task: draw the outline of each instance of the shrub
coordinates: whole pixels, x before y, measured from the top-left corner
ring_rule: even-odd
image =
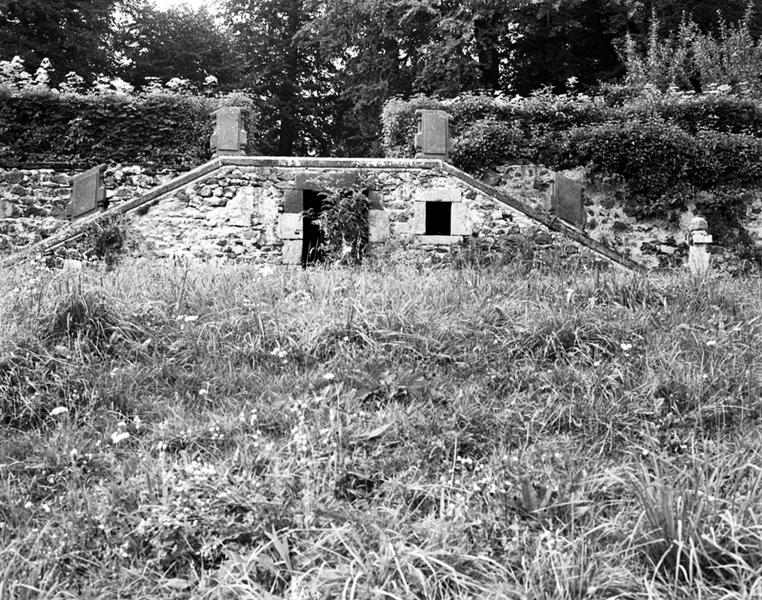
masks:
[[[508,161],[518,161],[522,156],[524,137],[521,131],[514,128],[511,124],[493,119],[482,119],[470,126],[460,137],[455,140],[453,150],[453,160],[456,165],[467,171],[478,171],[495,164]]]
[[[734,133],[744,133],[758,136],[762,134],[762,104],[755,100],[727,94],[709,94],[699,95],[676,92],[670,92],[665,94],[643,95],[632,97],[622,104],[619,111],[624,119],[643,119],[651,117],[659,117],[693,134],[703,130]]]
[[[742,185],[754,183],[762,178],[762,139],[746,134],[723,133],[712,131],[701,131],[698,136],[698,140],[706,154],[708,167],[698,179],[705,185],[720,185],[735,184]]]
[[[124,215],[118,214],[106,218],[94,221],[87,227],[84,239],[79,243],[80,247],[85,246],[88,253],[105,262],[107,268],[112,268],[120,261],[126,241],[126,221]]]
[[[664,215],[668,205],[681,202],[674,199],[674,193],[682,185],[687,185],[693,176],[704,164],[704,154],[697,140],[678,127],[655,119],[644,122],[610,123],[598,126],[578,129],[571,132],[567,141],[566,162],[570,165],[588,164],[594,174],[605,175],[616,174],[622,177],[637,202],[634,212],[644,215]]]
[[[243,106],[248,112],[249,153],[255,154],[262,136],[257,135],[252,101],[243,96],[216,99],[172,94],[150,94],[141,96],[57,94],[46,90],[27,90],[18,92],[0,88],[0,137],[4,142],[0,149],[0,159],[21,162],[63,162],[87,165],[100,162],[150,162],[179,167],[193,167],[209,158],[208,142],[214,122],[209,115],[218,106],[234,103]]]
[[[350,188],[326,190],[323,194],[323,204],[321,213],[316,220],[319,224],[324,236],[324,242],[321,250],[326,261],[342,264],[360,264],[368,243],[369,209],[368,197],[357,187]]]

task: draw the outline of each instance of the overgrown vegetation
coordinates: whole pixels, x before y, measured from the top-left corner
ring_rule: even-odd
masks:
[[[558,169],[588,166],[593,177],[603,179],[619,178],[626,186],[629,212],[636,216],[669,216],[683,208],[697,190],[719,190],[730,186],[736,188],[738,203],[743,203],[743,189],[755,186],[762,178],[762,106],[756,100],[732,95],[698,96],[676,92],[621,98],[613,95],[596,97],[539,94],[530,98],[498,98],[483,96],[468,96],[447,101],[418,98],[407,101],[395,100],[387,103],[383,116],[386,153],[391,156],[413,156],[412,144],[416,110],[420,108],[439,108],[451,113],[454,136],[453,162],[466,170],[480,172],[500,164],[527,161]]]
[[[256,145],[262,141],[258,133],[252,101],[242,94],[234,94],[220,98],[184,95],[165,92],[133,96],[111,93],[104,95],[61,94],[42,88],[15,91],[0,88],[0,160],[11,162],[59,162],[87,166],[102,162],[146,162],[189,169],[209,159],[209,138],[212,132],[213,119],[208,115],[219,106],[232,104],[246,108],[251,154],[258,154]]]
[[[366,191],[357,186],[329,189],[321,192],[322,202],[322,210],[315,220],[318,224],[323,234],[324,242],[319,250],[326,261],[330,263],[348,265],[355,265],[361,263],[368,244],[369,220],[369,201]]]
[[[762,288],[759,279],[694,281],[682,276],[644,279],[621,274],[577,271],[553,275],[501,269],[429,269],[368,263],[361,269],[276,270],[247,266],[203,267],[138,262],[107,271],[9,271],[0,290],[0,595],[9,597],[174,598],[612,598],[751,598],[762,593],[762,552],[759,425],[762,414]]]

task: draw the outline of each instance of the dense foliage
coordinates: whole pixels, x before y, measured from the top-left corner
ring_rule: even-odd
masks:
[[[54,94],[48,91],[9,92],[0,90],[0,157],[3,161],[41,162],[60,162],[90,164],[101,162],[149,162],[191,168],[209,158],[209,139],[214,122],[209,115],[218,105],[231,103],[251,107],[252,103],[240,94],[218,99],[170,94],[148,94],[143,96]],[[249,117],[250,152],[255,153],[260,142],[253,116]]]
[[[468,0],[460,2],[431,0],[220,0],[214,8],[157,10],[149,0],[80,0],[62,3],[49,0],[0,0],[0,62],[19,55],[33,72],[44,58],[50,61],[49,77],[57,85],[76,71],[88,85],[102,76],[119,77],[140,89],[152,85],[152,77],[164,84],[180,76],[199,86],[211,80],[224,90],[245,89],[258,100],[261,128],[276,154],[381,155],[379,114],[386,99],[423,94],[445,98],[484,91],[525,95],[546,87],[557,93],[595,90],[601,82],[619,81],[625,74],[629,86],[639,89],[649,85],[705,90],[717,83],[757,93],[762,54],[759,37],[762,26],[762,10],[744,11],[750,0]]]
[[[368,196],[357,185],[353,187],[328,189],[322,192],[322,210],[318,216],[317,221],[323,234],[323,244],[320,250],[326,262],[348,265],[353,265],[361,263],[368,244],[369,208]]]
[[[589,166],[594,176],[620,178],[626,183],[631,211],[643,215],[664,215],[684,204],[687,190],[750,186],[762,178],[762,104],[752,99],[730,95],[661,94],[632,97],[615,88],[610,95],[594,98],[579,96],[541,94],[528,98],[496,98],[488,96],[469,96],[443,101],[420,97],[407,101],[394,99],[386,104],[383,115],[385,151],[390,156],[413,156],[412,142],[418,108],[437,108],[445,110],[452,116],[455,164],[469,171],[482,171],[505,162],[534,162],[557,168]]]

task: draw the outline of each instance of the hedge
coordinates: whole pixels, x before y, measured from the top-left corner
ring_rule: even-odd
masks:
[[[61,94],[48,91],[11,92],[0,89],[0,160],[6,163],[53,162],[88,165],[104,162],[153,163],[176,167],[191,168],[209,159],[209,139],[213,126],[211,112],[221,105],[243,105],[246,111],[249,144],[248,153],[255,154],[262,136],[257,135],[252,101],[240,95],[213,98],[163,94],[139,96],[114,95],[110,96]]]
[[[691,189],[739,188],[756,184],[762,179],[762,103],[751,99],[728,96],[685,96],[630,99],[612,106],[602,98],[571,97],[544,94],[529,98],[504,99],[485,96],[470,96],[444,101],[418,97],[407,101],[396,99],[387,103],[383,112],[384,142],[388,156],[413,156],[412,140],[416,125],[414,113],[419,107],[444,109],[452,116],[453,160],[458,167],[476,173],[506,162],[534,162],[558,169],[587,165],[594,176],[617,176],[626,183],[632,215],[668,216],[683,204]]]

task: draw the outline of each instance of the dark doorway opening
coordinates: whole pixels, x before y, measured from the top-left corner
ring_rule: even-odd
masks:
[[[320,218],[323,208],[323,201],[321,192],[311,190],[303,190],[303,235],[302,258],[302,265],[314,264],[323,260],[324,256],[323,246],[325,242],[323,232],[320,227],[315,221]]]
[[[451,235],[451,202],[426,202],[425,235]]]

